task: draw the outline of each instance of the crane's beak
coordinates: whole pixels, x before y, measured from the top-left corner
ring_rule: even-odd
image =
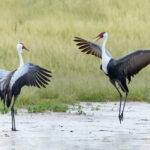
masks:
[[[23,48],[24,49],[27,51],[29,51],[29,49],[27,49],[24,45]]]
[[[99,35],[93,38],[96,40],[93,42],[96,42],[101,39]]]

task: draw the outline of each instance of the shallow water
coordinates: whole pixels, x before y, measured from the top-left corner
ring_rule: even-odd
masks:
[[[51,112],[34,114],[27,113],[23,110],[16,115],[16,126],[19,131],[15,132],[11,132],[11,118],[10,114],[0,115],[0,150],[34,150],[32,149],[41,150],[134,150],[132,149],[141,150],[150,150],[150,104],[146,103],[133,102],[127,103],[124,116],[124,120],[122,124],[119,123],[118,116],[118,103],[114,103],[81,103],[83,114],[78,116],[77,112],[78,112],[77,106],[72,108],[66,113],[55,113]],[[93,110],[93,108],[97,108],[100,110]]]

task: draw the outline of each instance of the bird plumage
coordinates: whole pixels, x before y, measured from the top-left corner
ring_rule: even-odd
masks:
[[[120,58],[114,60],[116,61],[115,64],[116,64],[118,69],[123,72],[126,78],[128,78],[129,81],[131,81],[131,77],[138,73],[138,72],[149,64],[150,64],[150,50],[136,50]],[[80,52],[86,52],[86,54],[89,54],[94,55],[100,58],[102,58],[102,46],[91,42],[81,38],[77,37],[76,36],[74,40],[77,44],[75,45],[79,46],[79,49],[83,50]],[[106,50],[107,55],[111,57],[112,59],[112,57],[108,50]]]
[[[104,38],[103,46],[101,46],[83,39],[78,37],[75,37],[74,41],[78,44],[75,44],[83,51],[81,52],[86,52],[87,54],[91,54],[96,56],[102,59],[102,64],[100,67],[100,69],[104,71],[107,75],[109,77],[110,81],[116,89],[118,92],[120,96],[119,118],[120,122],[120,124],[123,119],[123,114],[127,97],[129,92],[128,88],[126,84],[126,80],[127,78],[130,83],[132,77],[136,74],[143,68],[150,64],[150,50],[137,50],[129,54],[118,59],[114,59],[112,58],[110,53],[105,49],[105,45],[107,40],[107,33],[105,32],[101,32],[96,38],[101,39],[99,38]],[[119,90],[116,84],[116,81],[117,82],[122,91],[126,93],[126,96],[124,102],[122,113],[121,112],[121,107],[122,95]]]
[[[14,94],[19,94],[22,87],[26,85],[27,86],[34,86],[39,88],[42,87],[46,88],[46,84],[47,86],[49,81],[50,83],[50,79],[47,78],[52,77],[50,74],[51,72],[45,69],[31,63],[27,63],[20,67],[11,74],[11,78],[7,82],[9,81],[8,92],[12,91],[11,92],[11,96],[9,93],[9,96],[7,100],[7,107],[9,107],[11,102],[10,101]]]
[[[79,46],[79,49],[83,51],[80,52],[86,52],[86,54],[89,54],[94,55],[100,58],[102,58],[102,46],[91,42],[81,38],[77,37],[76,36],[74,40],[77,44],[75,45]],[[111,57],[112,57],[110,53],[106,50],[107,55]]]
[[[137,50],[133,52],[118,59],[116,59],[116,63],[118,70],[120,70],[129,81],[131,81],[131,77],[138,73],[138,72],[149,64],[150,64],[150,50]]]
[[[21,91],[22,87],[27,86],[34,86],[39,88],[42,87],[46,88],[46,84],[47,86],[49,81],[50,82],[51,75],[51,71],[50,71],[39,66],[31,63],[28,63],[24,64],[23,61],[21,53],[22,53],[22,49],[24,48],[28,50],[22,43],[21,43],[17,45],[18,54],[19,54],[20,63],[20,67],[18,68],[14,71],[8,71],[1,69],[0,70],[0,96],[5,106],[5,102],[6,103],[8,108],[11,105],[13,97],[14,97],[13,103],[11,108],[12,122],[12,130],[14,131],[16,130],[15,125],[14,108],[15,102],[17,98]]]
[[[2,102],[3,100],[4,105],[5,103],[7,92],[9,85],[13,72],[8,71],[1,69],[0,70],[0,95]]]

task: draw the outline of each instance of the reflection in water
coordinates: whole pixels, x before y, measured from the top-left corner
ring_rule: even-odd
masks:
[[[12,138],[11,139],[11,145],[10,143],[11,147],[11,150],[16,150],[16,145],[17,147],[16,142],[16,140]]]

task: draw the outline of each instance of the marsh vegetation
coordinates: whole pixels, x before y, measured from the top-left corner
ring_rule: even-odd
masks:
[[[27,0],[23,1],[17,0],[7,0],[1,1],[0,8],[0,68],[8,70],[15,70],[19,64],[16,48],[17,42],[22,42],[30,49],[29,53],[25,52],[23,53],[24,62],[31,62],[51,70],[53,73],[53,79],[49,86],[45,89],[41,89],[25,87],[17,101],[17,106],[26,108],[31,112],[36,112],[48,110],[60,111],[64,111],[68,108],[63,104],[71,104],[78,101],[93,101],[98,102],[110,100],[119,100],[118,94],[109,82],[102,71],[99,70],[99,66],[101,62],[97,57],[86,55],[80,52],[73,41],[74,37],[78,36],[86,39],[92,41],[94,36],[103,31],[107,31],[109,35],[107,44],[107,48],[115,59],[122,56],[137,49],[150,49],[150,29],[150,2],[147,0],[140,1],[140,0],[135,1],[127,0],[123,2],[119,0],[114,1],[110,0],[85,0],[87,1],[79,0],[43,0]],[[149,66],[139,73],[136,78],[132,79],[132,85],[129,85],[130,91],[128,100],[140,100],[149,101],[150,99],[150,66]]]

